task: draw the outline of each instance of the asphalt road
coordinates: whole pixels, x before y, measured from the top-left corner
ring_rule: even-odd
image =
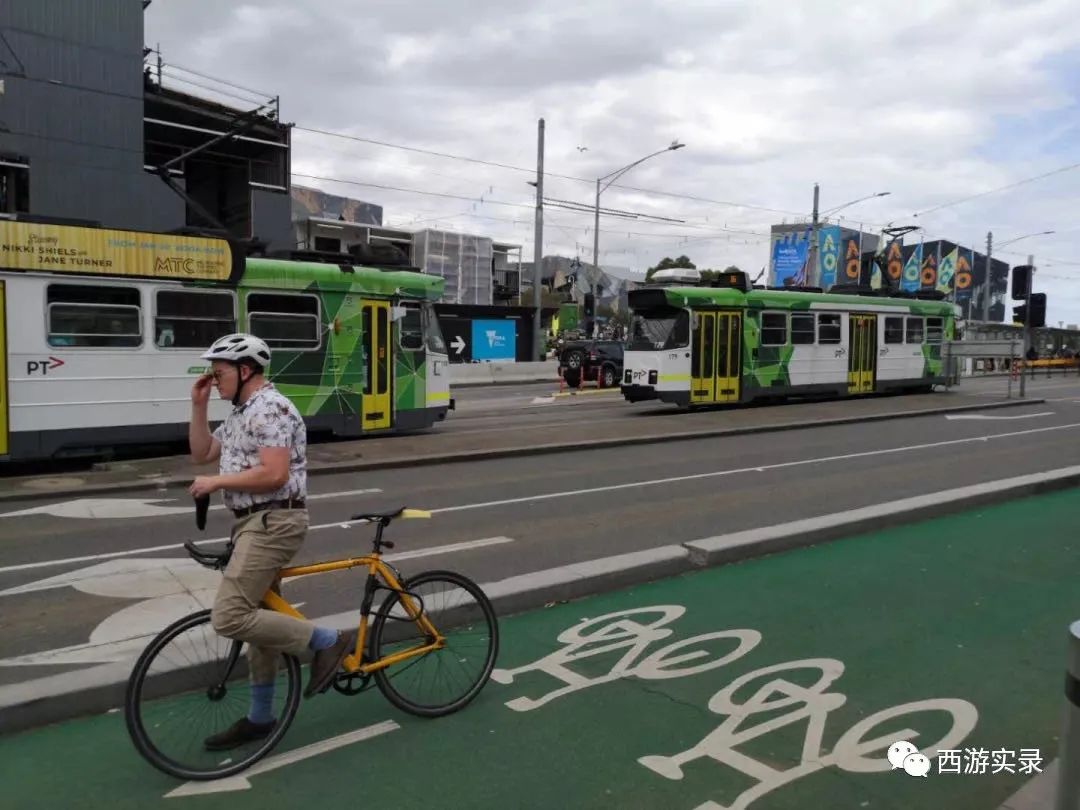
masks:
[[[544,383],[460,388],[453,391],[457,406],[444,422],[435,427],[438,432],[479,432],[502,429],[507,426],[532,426],[547,424],[555,428],[569,419],[582,423],[638,419],[653,414],[668,414],[677,412],[674,406],[657,402],[626,403],[617,389],[601,390],[592,385],[574,393],[553,383]],[[1080,376],[1074,372],[1067,375],[1057,372],[1050,379],[1043,373],[1026,381],[1027,395],[1066,401],[1080,398]],[[1004,397],[1008,388],[1008,379],[1003,376],[978,379],[966,379],[956,389],[959,393],[982,395],[992,398]],[[1013,382],[1012,392],[1014,397],[1018,395],[1019,383]],[[789,407],[799,408],[798,402]]]
[[[396,523],[387,535],[398,543],[395,552],[419,556],[396,563],[408,574],[435,567],[455,568],[483,583],[581,561],[859,507],[1032,472],[1080,464],[1080,379],[1037,385],[1033,392],[1055,401],[985,414],[924,417],[795,431],[569,453],[311,478],[311,532],[299,560],[330,559],[369,550],[370,526],[341,527],[354,512],[406,504],[435,511],[434,520]],[[4,551],[0,572],[0,685],[72,670],[94,661],[74,652],[51,660],[66,663],[43,665],[39,654],[160,627],[190,609],[174,590],[157,588],[165,560],[179,561],[187,591],[214,587],[216,573],[189,570],[180,543],[198,537],[186,493],[175,489],[147,507],[128,499],[94,502],[93,509],[180,510],[177,514],[135,517],[60,517],[48,511],[86,512],[88,504],[7,503],[0,519],[0,542]],[[286,596],[315,617],[357,608],[362,579],[352,572],[311,577],[286,585]],[[216,509],[203,539],[227,536],[229,515]],[[125,575],[135,564],[147,569]],[[441,547],[463,545],[438,554]]]

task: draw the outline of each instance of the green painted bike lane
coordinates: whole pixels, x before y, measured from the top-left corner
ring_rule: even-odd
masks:
[[[501,647],[496,677],[466,711],[431,721],[403,715],[373,690],[351,698],[331,693],[306,702],[279,750],[241,778],[202,785],[217,792],[198,794],[139,760],[127,737],[120,712],[0,738],[1,806],[14,808],[109,807],[235,808],[298,805],[316,799],[400,808],[777,808],[994,808],[1027,782],[1024,750],[1037,750],[1043,768],[1056,756],[1061,713],[1065,627],[1080,615],[1080,545],[1074,538],[1080,491],[1067,491],[710,570],[501,619]],[[933,759],[925,779],[892,769],[885,756],[888,744],[906,737]],[[958,751],[945,767],[982,771],[970,749],[1013,752],[991,758],[985,773],[941,773],[940,748]],[[992,773],[994,760],[1017,770]],[[330,740],[331,750],[305,748]]]

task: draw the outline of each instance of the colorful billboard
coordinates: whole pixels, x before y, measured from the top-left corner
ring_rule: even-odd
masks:
[[[802,276],[808,253],[810,228],[803,231],[793,231],[781,234],[773,243],[773,277],[772,286],[781,287],[801,283]]]

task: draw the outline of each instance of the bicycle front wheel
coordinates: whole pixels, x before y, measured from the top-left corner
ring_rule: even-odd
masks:
[[[405,658],[400,662],[374,672],[376,683],[387,699],[400,709],[419,716],[436,717],[456,712],[473,700],[489,679],[498,652],[498,626],[493,607],[479,586],[460,574],[448,571],[429,571],[403,582],[404,592],[393,592],[381,605],[372,625],[372,650],[378,660],[436,642],[423,620],[416,619],[416,608],[444,640],[440,648]]]
[[[210,623],[210,610],[201,611],[176,621],[155,637],[138,659],[129,679],[125,701],[125,714],[128,731],[138,752],[154,767],[180,779],[205,780],[221,778],[239,773],[267,754],[282,739],[299,707],[301,678],[299,661],[293,656],[277,653],[275,686],[271,707],[276,723],[268,735],[225,750],[211,750],[206,741],[248,714],[251,697],[248,659],[241,655],[243,644],[217,635]]]

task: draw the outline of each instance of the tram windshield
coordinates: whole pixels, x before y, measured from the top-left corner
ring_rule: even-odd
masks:
[[[634,312],[629,349],[633,351],[646,351],[665,350],[686,347],[689,343],[689,312],[669,306],[654,309]]]

